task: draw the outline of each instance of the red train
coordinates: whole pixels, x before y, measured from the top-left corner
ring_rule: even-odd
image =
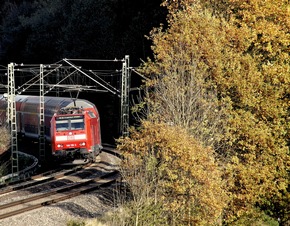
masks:
[[[100,119],[98,111],[94,104],[86,100],[80,99],[74,100],[70,98],[58,97],[52,97],[44,96],[44,121],[45,137],[47,141],[51,143],[52,155],[60,159],[75,159],[79,158],[93,160],[101,151],[102,147],[101,140]],[[40,131],[39,96],[31,96],[17,95],[15,98],[16,104],[17,132],[29,138],[39,138]],[[4,123],[6,120],[6,114],[7,102],[4,97],[0,95],[0,122]]]

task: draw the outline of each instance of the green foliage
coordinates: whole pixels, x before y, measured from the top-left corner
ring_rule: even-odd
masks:
[[[279,226],[279,222],[276,220],[270,217],[264,213],[258,210],[255,210],[253,213],[249,213],[242,216],[236,221],[231,223],[230,225],[233,226],[242,226],[246,225],[257,226]]]
[[[8,174],[9,170],[8,171],[9,162],[0,162],[0,177],[4,176]]]
[[[84,221],[69,220],[67,223],[67,226],[85,226],[86,225]]]
[[[162,214],[163,214],[162,206],[158,203],[156,205],[153,201],[152,203],[153,200],[146,200],[146,202],[142,203],[136,202],[132,202],[125,204],[122,208],[125,210],[126,214],[124,214],[124,210],[120,215],[120,219],[121,217],[123,219],[119,222],[124,222],[123,225],[142,225],[147,226],[161,225],[159,226],[165,225],[163,226],[168,225]]]

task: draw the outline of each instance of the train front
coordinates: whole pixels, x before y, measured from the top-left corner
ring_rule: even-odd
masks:
[[[67,114],[56,114],[52,117],[51,124],[51,134],[52,142],[51,140],[52,149],[52,153],[55,157],[59,157],[61,159],[79,159],[77,158],[85,159],[87,158],[86,154],[81,153],[88,153],[88,143],[87,145],[88,139],[86,130],[85,119],[85,114],[79,111],[76,112],[72,111]]]

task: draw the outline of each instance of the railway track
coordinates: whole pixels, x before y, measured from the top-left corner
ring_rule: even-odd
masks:
[[[4,182],[0,183],[0,195],[5,191],[1,190],[1,188],[6,188],[4,190],[10,191],[15,190],[21,189],[23,185],[19,186],[14,186],[12,185],[23,184],[25,183],[25,186],[28,186],[33,185],[33,181],[32,183],[29,181],[46,176],[57,177],[61,177],[62,175],[66,175],[72,173],[81,169],[84,167],[88,166],[92,163],[85,163],[84,165],[73,167],[73,168],[69,170],[65,170],[64,172],[58,172],[63,170],[64,169],[60,167],[40,174],[32,176],[29,173],[25,178],[19,177],[18,180]],[[123,158],[122,155],[117,152],[114,145],[106,144],[104,144],[102,151],[115,156],[121,159]],[[37,164],[33,164],[33,166],[29,166],[28,168],[33,168]],[[53,176],[51,176],[57,172],[58,176]],[[49,180],[49,177],[45,179]],[[34,183],[36,183],[35,180]]]
[[[48,171],[44,173],[33,176],[28,179],[27,178],[24,182],[23,180],[16,181],[12,183],[5,187],[5,186],[1,189],[0,190],[0,195],[7,194],[7,193],[31,187],[45,183],[54,180],[59,179],[65,176],[70,175],[86,168],[90,166],[91,164],[92,163],[81,166],[77,166],[70,169],[64,170],[59,168],[54,170]]]
[[[87,193],[91,191],[110,184],[114,182],[118,179],[119,175],[118,171],[115,170],[102,176],[95,179],[86,179],[80,182],[61,187],[62,188],[53,189],[49,191],[42,194],[38,194],[28,198],[0,205],[0,219],[3,219],[9,217],[35,209],[62,201],[82,194]]]
[[[13,186],[9,186],[0,190],[0,219],[6,218],[35,209],[53,204],[79,195],[84,194],[115,182],[119,177],[118,166],[115,164],[109,164],[106,159],[106,156],[112,156],[115,158],[120,159],[114,150],[110,149],[109,151],[104,150],[100,157],[100,161],[60,172],[55,172],[38,175],[30,178],[32,179],[24,183],[17,184]]]

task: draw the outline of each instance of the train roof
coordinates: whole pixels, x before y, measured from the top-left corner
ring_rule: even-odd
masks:
[[[74,100],[73,98],[65,97],[58,97],[48,96],[44,96],[44,101],[46,104],[50,102],[58,105],[62,105],[65,107],[69,107],[74,106]],[[21,95],[17,95],[16,94],[15,99],[17,102],[21,102],[34,103],[39,102],[39,96]],[[75,99],[76,106],[79,107],[94,107],[94,104],[86,100],[82,99]],[[2,99],[4,95],[0,95],[0,99]]]
[[[77,107],[85,109],[88,108],[92,108],[96,109],[95,105],[92,103],[86,100],[82,99],[74,99],[66,97],[60,97],[44,96],[44,99],[45,111],[56,112],[60,109],[62,108]],[[24,108],[28,108],[33,105],[39,104],[40,98],[39,96],[20,95],[16,95],[14,100],[18,103],[25,103],[21,106]],[[0,100],[4,99],[3,95],[0,95]]]

